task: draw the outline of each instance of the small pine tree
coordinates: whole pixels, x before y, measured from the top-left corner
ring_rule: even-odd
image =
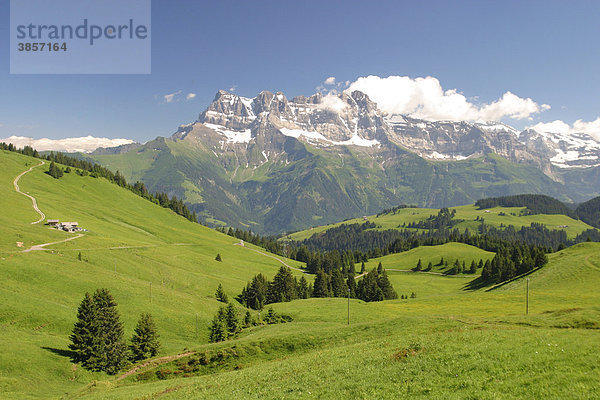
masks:
[[[215,258],[216,261],[221,262],[222,262],[222,259],[220,254],[219,252]]]
[[[425,271],[431,271],[433,267],[432,262],[429,262],[427,268],[426,267]]]
[[[247,327],[245,328],[252,326],[254,321],[253,320],[252,316],[249,310],[246,310],[246,312],[244,318],[244,327]]]
[[[218,342],[226,340],[228,338],[228,334],[227,327],[225,319],[225,308],[221,307],[214,317],[210,327],[209,328],[210,332],[209,337],[210,342]]]
[[[241,331],[241,326],[240,321],[238,317],[236,307],[231,303],[229,303],[226,308],[225,313],[225,320],[228,334],[229,338],[234,336]]]
[[[141,315],[133,334],[129,348],[131,352],[131,357],[132,361],[140,361],[157,355],[160,347],[159,336],[157,332],[155,324],[151,314],[147,313],[141,314]]]
[[[221,284],[219,284],[215,294],[216,298],[219,302],[228,303],[228,297],[226,293],[225,293]]]
[[[469,273],[474,274],[476,273],[477,269],[477,265],[474,260],[473,260],[471,264],[469,269]]]
[[[417,271],[421,271],[422,269],[422,261],[423,260],[419,259],[417,264],[414,270]]]
[[[416,298],[417,297],[415,292],[412,292],[410,296],[412,298]]]
[[[362,262],[360,272],[360,274],[364,274],[366,270],[365,262]]]

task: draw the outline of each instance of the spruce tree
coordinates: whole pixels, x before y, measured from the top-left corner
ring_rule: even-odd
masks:
[[[321,298],[330,296],[329,285],[329,276],[322,270],[318,270],[315,278],[313,292],[313,297],[321,297]]]
[[[347,297],[347,285],[344,279],[342,274],[339,269],[335,268],[332,272],[331,277],[331,283],[332,295],[335,297]]]
[[[220,254],[219,252],[215,258],[216,261],[221,262],[222,262],[222,259]]]
[[[131,352],[131,357],[132,361],[140,361],[157,355],[160,347],[159,336],[157,332],[155,324],[151,314],[147,313],[142,313],[133,334],[129,348]]]
[[[347,286],[350,291],[350,297],[355,298],[357,297],[357,287],[356,280],[353,274],[348,274],[346,282]]]
[[[431,261],[430,263],[429,261],[427,268],[426,267],[425,271],[431,271],[433,266]]]
[[[120,320],[119,314],[116,308],[117,304],[111,294],[107,289],[98,289],[94,294],[93,299],[98,311],[98,338],[100,342],[99,352],[92,358],[98,363],[94,364],[100,369],[110,374],[115,374],[124,366],[126,359],[126,346],[124,339],[123,325]]]
[[[218,342],[226,340],[228,337],[228,333],[226,321],[226,316],[225,307],[221,307],[215,315],[211,324],[209,328],[210,332],[209,337],[210,342]]]
[[[308,298],[310,294],[307,279],[303,276],[302,276],[299,281],[298,286],[298,298],[302,299],[306,299]]]
[[[379,262],[377,269],[377,273],[380,274],[383,272],[383,267],[381,262]]]
[[[282,265],[269,286],[269,289],[267,295],[267,299],[269,303],[284,302],[290,301],[297,298],[296,283],[290,269]]]
[[[387,276],[387,271],[383,270],[382,274],[379,275],[377,279],[377,283],[383,294],[385,300],[392,299],[397,299],[398,296]]]
[[[240,321],[238,317],[236,307],[230,302],[225,309],[225,321],[227,329],[228,334],[229,338],[234,336],[241,331],[241,326]]]
[[[361,265],[361,267],[360,274],[366,273],[365,272],[366,268],[365,266],[365,262],[363,261]]]
[[[81,363],[84,368],[89,369],[94,369],[93,358],[97,354],[99,345],[98,330],[98,313],[96,305],[92,297],[89,293],[85,293],[84,298],[78,307],[77,320],[70,338],[72,343],[68,347],[74,353],[72,361],[76,363]]]
[[[216,298],[219,302],[228,303],[228,297],[226,293],[225,293],[221,284],[219,284],[215,294]]]
[[[421,271],[422,269],[422,261],[423,260],[419,259],[417,264],[414,270],[417,271]]]

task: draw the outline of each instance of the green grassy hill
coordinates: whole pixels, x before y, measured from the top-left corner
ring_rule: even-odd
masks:
[[[600,243],[585,243],[552,255],[549,266],[530,275],[530,314],[525,316],[525,280],[521,279],[492,291],[464,291],[465,277],[446,277],[420,273],[402,274],[400,278],[420,295],[415,299],[387,301],[382,303],[367,303],[350,300],[351,325],[347,325],[347,299],[310,299],[275,305],[276,310],[291,314],[296,319],[294,323],[251,332],[235,342],[198,347],[200,354],[222,354],[221,362],[211,370],[201,368],[189,378],[176,378],[177,372],[194,364],[194,356],[144,371],[152,378],[158,370],[172,375],[166,380],[153,379],[142,385],[133,380],[128,387],[89,387],[80,393],[81,398],[92,399],[150,398],[191,399],[202,397],[225,399],[234,397],[253,398],[475,398],[595,398],[600,392],[597,345],[600,314],[598,291],[591,288],[600,282]],[[581,277],[589,282],[582,285]]]
[[[48,163],[23,176],[18,183],[22,190],[36,197],[40,209],[50,218],[77,222],[87,230],[84,237],[51,246],[45,251],[21,252],[33,245],[59,241],[76,235],[56,230],[43,225],[32,225],[39,217],[32,207],[31,200],[13,190],[13,178],[41,160],[3,151],[0,156],[0,209],[5,210],[0,217],[0,266],[3,278],[0,293],[0,388],[4,394],[19,395],[28,392],[33,395],[54,397],[77,388],[93,379],[104,379],[101,375],[74,368],[64,355],[79,303],[85,292],[107,287],[116,299],[129,337],[140,313],[151,312],[155,317],[162,338],[163,354],[177,353],[197,343],[207,343],[207,326],[218,307],[214,292],[220,282],[230,296],[235,296],[255,274],[261,272],[272,278],[281,265],[278,261],[233,244],[240,241],[189,221],[103,179],[68,174],[57,180],[44,173],[48,168]],[[199,321],[199,338],[194,338],[196,313]],[[214,261],[217,253],[221,254],[223,262]],[[289,265],[301,266],[296,261],[286,260]],[[77,260],[80,252],[84,261]]]
[[[529,226],[533,222],[544,224],[550,230],[564,230],[569,238],[573,238],[582,232],[593,227],[580,220],[576,220],[566,215],[555,214],[519,215],[526,207],[496,207],[480,211],[474,204],[450,208],[456,211],[455,219],[464,221],[454,226],[461,230],[467,228],[474,232],[480,223],[477,218],[483,218],[486,224],[497,227],[511,225],[516,227]],[[426,220],[429,216],[438,214],[439,209],[423,208],[404,208],[393,213],[378,215],[367,216],[367,220],[376,224],[378,230],[393,229],[399,228],[403,230],[405,224]],[[294,240],[302,240],[310,237],[315,234],[323,232],[328,229],[343,224],[361,224],[365,222],[365,218],[361,217],[329,225],[315,227],[288,235],[285,237]]]
[[[272,278],[281,262],[234,244],[240,241],[193,223],[104,180],[67,174],[57,181],[44,173],[48,165],[37,167],[19,180],[20,189],[36,197],[40,208],[48,217],[75,221],[88,230],[83,237],[50,246],[44,251],[22,252],[33,245],[63,240],[76,236],[31,223],[39,218],[29,199],[13,190],[13,178],[41,160],[5,152],[0,152],[0,267],[3,273],[0,288],[0,393],[3,398],[175,399],[288,398],[595,398],[600,396],[600,357],[597,351],[600,314],[598,286],[600,282],[600,243],[584,243],[550,255],[550,264],[530,275],[530,314],[525,316],[525,282],[523,278],[491,290],[467,290],[470,275],[451,276],[391,271],[428,257],[482,258],[493,254],[455,243],[418,249],[381,258],[399,295],[416,292],[417,298],[373,303],[336,298],[299,300],[272,305],[275,311],[291,315],[295,321],[286,324],[247,328],[236,340],[209,345],[207,325],[219,306],[213,295],[219,282],[232,297],[259,271]],[[116,298],[128,338],[141,311],[154,314],[163,345],[160,356],[174,355],[190,350],[193,354],[159,365],[147,365],[125,379],[87,371],[70,363],[67,348],[78,305],[85,292],[106,286]],[[199,319],[199,336],[195,337],[195,317]],[[284,259],[289,264],[301,268],[300,263]],[[378,260],[370,260],[368,267],[375,266]],[[214,261],[218,252],[224,262]]]
[[[433,267],[431,272],[438,273],[442,273],[452,267],[453,263],[457,260],[462,263],[464,261],[468,269],[472,260],[477,263],[481,260],[485,261],[493,258],[495,254],[466,244],[450,242],[439,246],[423,246],[415,248],[405,252],[391,254],[386,256],[370,259],[365,265],[367,271],[377,267],[380,261],[383,267],[391,271],[406,270],[410,270],[415,267],[420,259],[422,262],[422,269],[426,268],[431,261]],[[448,267],[439,264],[442,258],[448,262]],[[361,264],[356,264],[357,270],[360,270]]]

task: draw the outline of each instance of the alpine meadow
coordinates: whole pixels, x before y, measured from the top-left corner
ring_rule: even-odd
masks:
[[[136,400],[163,399],[600,399],[600,79],[600,53],[589,44],[598,42],[600,2],[378,1],[229,2],[168,0],[71,1],[12,0],[0,3],[6,60],[0,67],[0,399]]]

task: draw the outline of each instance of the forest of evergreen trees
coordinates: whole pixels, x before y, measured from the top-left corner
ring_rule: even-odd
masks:
[[[314,285],[309,284],[303,275],[298,281],[291,273],[289,268],[282,266],[271,282],[263,274],[258,274],[249,282],[236,299],[244,306],[256,310],[261,310],[266,304],[291,301],[297,299],[305,299],[311,297],[344,297],[357,298],[367,301],[380,301],[386,299],[394,299],[398,297],[381,264],[375,269],[368,273],[357,283],[353,263],[351,268],[346,269],[341,266],[341,258],[338,263],[326,263],[327,269],[317,269],[315,278]],[[325,258],[330,259],[332,253],[338,252],[332,252],[324,255]]]
[[[127,183],[122,174],[118,171],[114,173],[108,169],[98,164],[68,156],[59,152],[51,152],[47,155],[42,155],[30,146],[26,146],[22,149],[16,148],[12,143],[8,144],[2,142],[0,145],[0,150],[6,150],[45,160],[50,161],[49,175],[57,179],[63,176],[63,170],[55,164],[66,165],[68,170],[72,167],[78,169],[77,174],[84,176],[90,176],[96,178],[102,177],[109,181],[129,190],[139,196],[169,209],[193,222],[199,222],[195,212],[190,212],[186,205],[179,199],[175,196],[170,197],[165,193],[157,193],[153,194],[149,193],[144,183],[137,181],[132,185]]]

